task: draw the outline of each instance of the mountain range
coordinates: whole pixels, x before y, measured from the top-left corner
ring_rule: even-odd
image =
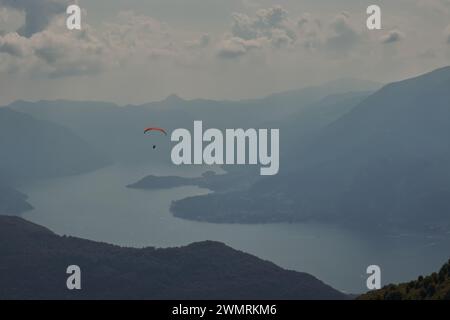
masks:
[[[397,227],[449,232],[450,186],[450,145],[448,138],[450,131],[450,66],[423,75],[382,86],[370,82],[345,81],[272,95],[261,99],[238,101],[185,100],[173,95],[162,101],[136,106],[118,106],[112,103],[61,101],[16,102],[0,110],[0,214],[18,214],[32,208],[25,195],[19,191],[21,184],[36,180],[84,173],[118,162],[170,164],[170,144],[165,137],[146,137],[142,129],[153,124],[169,130],[181,127],[190,128],[194,120],[202,120],[210,128],[279,128],[281,133],[281,156],[280,173],[272,177],[260,177],[253,167],[224,166],[225,174],[208,173],[195,178],[147,176],[130,187],[147,189],[194,185],[211,189],[216,192],[175,201],[170,208],[176,217],[219,223],[259,223],[316,221],[381,228]],[[343,299],[348,297],[307,274],[284,270],[272,264],[215,242],[202,242],[179,248],[163,249],[149,248],[139,249],[125,248],[71,237],[59,236],[46,229],[16,217],[0,216],[0,283],[0,298],[143,298],[162,299],[166,298],[319,299]],[[389,288],[369,296],[379,298],[444,297],[448,283],[440,284],[440,273],[429,280],[419,279],[417,284]],[[65,288],[65,266],[78,261],[83,270],[89,270],[84,282],[89,290],[72,293]],[[157,151],[150,147],[157,144]]]
[[[325,284],[309,274],[285,270],[272,263],[233,249],[221,243],[209,241],[194,243],[184,247],[161,249],[151,247],[139,249],[122,247],[71,237],[57,235],[45,228],[17,217],[0,216],[0,299],[174,299],[344,299],[349,297]],[[66,281],[69,276],[66,272],[67,266],[76,264],[81,268],[81,290],[67,290]]]
[[[173,205],[173,212],[180,217],[215,222],[268,222],[316,220],[384,226],[388,224],[410,227],[440,228],[446,230],[450,225],[449,211],[450,207],[450,145],[448,138],[450,131],[450,66],[418,77],[389,84],[365,98],[337,119],[317,130],[308,138],[308,143],[295,143],[295,134],[290,144],[281,146],[285,151],[283,164],[290,163],[277,176],[259,180],[245,192],[231,192],[224,194],[210,194],[176,201]]]
[[[114,162],[140,162],[171,165],[170,158],[171,144],[166,141],[168,137],[146,137],[141,130],[151,124],[170,130],[181,127],[190,128],[194,120],[200,119],[207,127],[226,128],[280,128],[280,173],[273,177],[256,177],[254,167],[224,166],[230,177],[205,177],[194,180],[196,185],[205,186],[210,185],[217,192],[175,201],[172,205],[172,211],[177,217],[212,222],[254,223],[295,222],[313,220],[382,227],[389,225],[411,228],[450,229],[450,219],[447,213],[450,208],[449,166],[450,146],[448,142],[450,111],[450,66],[417,77],[388,84],[380,88],[378,84],[349,80],[272,95],[261,99],[237,101],[185,100],[173,95],[162,101],[136,106],[119,107],[113,104],[98,102],[44,101],[32,102],[18,101],[10,105],[10,109],[28,114],[40,121],[49,121],[65,127],[85,141],[95,150]],[[179,179],[152,176],[138,186],[146,189],[154,180],[166,187],[180,185]],[[157,144],[157,152],[152,146]]]
[[[16,190],[16,186],[29,181],[39,179],[73,175],[97,169],[110,163],[107,158],[70,130],[60,125],[44,120],[39,120],[29,115],[2,107],[0,111],[0,213],[17,214],[33,208],[26,201],[26,196]]]
[[[175,95],[171,95],[164,100],[140,105],[117,106],[111,103],[88,101],[39,101],[35,102],[17,101],[9,105],[10,109],[29,114],[35,118],[57,123],[68,128],[114,162],[127,163],[156,163],[171,165],[170,154],[171,147],[167,139],[155,137],[150,141],[148,137],[143,135],[144,128],[154,126],[161,127],[170,132],[177,128],[191,128],[195,120],[202,120],[205,126],[222,129],[227,128],[237,128],[266,127],[270,125],[279,125],[291,115],[295,114],[301,116],[303,110],[311,112],[311,105],[317,103],[331,95],[351,94],[348,92],[374,92],[381,84],[360,80],[344,79],[322,85],[298,90],[285,92],[258,99],[235,101],[218,101],[201,99],[185,100]],[[310,132],[316,125],[316,119],[310,116],[310,121],[304,121],[305,131]],[[157,153],[151,148],[155,139],[157,144]],[[342,115],[336,107],[336,116]],[[347,111],[342,107],[342,112]]]
[[[0,109],[0,149],[3,156],[0,160],[0,183],[3,187],[0,196],[0,213],[20,213],[31,208],[22,195],[14,190],[20,187],[20,183],[31,180],[77,174],[97,169],[112,163],[148,163],[170,165],[170,144],[165,137],[148,137],[143,134],[143,128],[154,124],[170,130],[179,127],[191,127],[194,120],[202,118],[207,126],[222,128],[235,127],[258,127],[283,124],[286,117],[293,115],[302,122],[296,126],[296,141],[307,141],[312,132],[346,112],[353,104],[353,99],[358,100],[368,95],[365,90],[375,90],[380,84],[368,81],[345,79],[317,86],[275,94],[259,99],[236,101],[217,101],[201,99],[185,100],[175,95],[171,95],[162,101],[135,106],[118,106],[112,103],[88,101],[67,101],[63,100],[28,102],[20,100]],[[228,168],[229,175],[207,180],[207,185],[218,190],[240,189],[247,187],[260,177],[254,174],[253,168]],[[289,130],[293,126],[288,122],[285,129]],[[352,90],[365,92],[347,93]],[[151,148],[157,144],[157,151]]]

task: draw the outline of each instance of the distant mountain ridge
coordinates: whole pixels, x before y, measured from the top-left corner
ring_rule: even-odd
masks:
[[[247,192],[220,194],[210,194],[176,201],[172,207],[178,217],[214,222],[291,222],[309,220],[335,221],[346,224],[351,223],[383,226],[387,224],[411,227],[449,229],[450,225],[450,144],[448,138],[450,134],[450,67],[445,67],[421,76],[390,84],[364,99],[348,112],[310,137],[308,147],[296,145],[295,140],[287,147],[288,157],[298,161],[286,172],[280,171],[279,175],[258,181]]]
[[[221,243],[209,241],[195,243],[184,247],[163,249],[148,248],[140,249],[126,248],[70,237],[61,237],[45,228],[16,217],[0,216],[0,299],[235,299],[349,299],[346,295],[332,288],[309,274],[285,270],[269,262],[231,248]],[[66,267],[73,264],[79,265],[82,271],[82,291],[69,291],[66,287]]]
[[[167,138],[150,138],[142,134],[143,128],[152,125],[157,125],[165,128],[169,131],[178,127],[190,127],[195,119],[203,119],[206,126],[219,128],[238,127],[242,128],[268,126],[278,127],[288,115],[303,121],[291,135],[282,136],[282,140],[296,134],[296,141],[308,141],[308,136],[320,126],[334,119],[348,110],[346,104],[335,108],[323,107],[332,110],[320,115],[311,107],[311,103],[319,102],[330,94],[353,96],[346,91],[360,89],[377,88],[379,84],[362,81],[348,80],[342,82],[333,82],[318,86],[271,95],[260,99],[237,101],[216,101],[204,99],[185,100],[174,94],[161,101],[135,106],[130,105],[121,107],[113,103],[94,101],[68,101],[62,100],[29,102],[21,100],[12,103],[7,107],[0,108],[0,123],[4,124],[0,129],[0,148],[6,155],[0,161],[0,181],[4,185],[14,186],[17,180],[36,179],[76,174],[96,169],[112,162],[141,163],[159,163],[172,166],[170,159],[170,145]],[[8,206],[4,197],[1,213],[19,213],[30,206],[20,197],[10,198]],[[227,167],[243,177],[241,185],[248,185],[256,179],[251,168],[235,168]],[[6,208],[12,208],[12,202],[17,205],[16,210],[5,212]],[[154,139],[157,139],[158,152],[152,149]],[[223,189],[218,183],[214,183],[218,189]],[[12,195],[13,188],[9,188],[9,195]],[[6,195],[6,187],[2,193]],[[227,178],[222,181],[231,181]]]
[[[192,126],[194,120],[203,120],[204,126],[218,128],[241,128],[261,127],[274,122],[275,126],[287,117],[297,113],[331,94],[343,94],[353,91],[374,91],[382,85],[373,82],[350,80],[346,80],[342,83],[336,81],[322,85],[270,95],[264,98],[238,101],[219,101],[207,99],[185,100],[176,95],[170,95],[165,100],[138,105],[119,106],[114,104],[91,101],[39,101],[35,102],[17,101],[9,105],[9,108],[32,115],[33,117],[58,123],[70,129],[101,152],[108,155],[112,160],[120,162],[144,162],[150,161],[171,165],[169,143],[159,143],[158,148],[159,152],[154,152],[149,143],[149,138],[142,135],[143,128],[153,125],[165,128],[169,131],[178,128],[188,128]]]
[[[39,178],[57,177],[64,175],[72,175],[96,169],[109,163],[104,157],[84,141],[68,129],[60,125],[44,120],[38,120],[29,115],[6,108],[0,108],[0,149],[2,153],[0,160],[0,170],[6,178],[14,180],[25,180]]]
[[[36,179],[57,177],[67,175],[73,175],[97,169],[108,164],[108,160],[80,138],[66,128],[48,121],[38,120],[29,115],[12,110],[3,106],[0,111],[0,214],[18,214],[31,209],[31,205],[26,202],[26,196],[15,190],[14,185]]]

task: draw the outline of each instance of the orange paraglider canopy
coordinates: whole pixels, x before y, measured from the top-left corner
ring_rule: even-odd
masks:
[[[144,131],[144,135],[145,134],[152,131],[157,131],[161,132],[166,135],[167,135],[167,133],[164,129],[156,127],[148,127],[150,128],[146,128]]]

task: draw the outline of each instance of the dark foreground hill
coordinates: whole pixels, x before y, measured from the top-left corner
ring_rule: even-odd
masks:
[[[359,299],[366,300],[446,300],[450,300],[450,260],[442,266],[438,273],[434,273],[426,277],[420,276],[417,280],[397,285],[392,284],[384,287],[382,289],[370,292],[359,297]]]
[[[344,299],[348,297],[308,274],[285,270],[271,263],[245,253],[233,249],[221,243],[208,241],[192,244],[185,247],[164,249],[147,248],[141,249],[127,248],[70,237],[61,237],[44,228],[17,217],[0,216],[0,299],[78,299],[207,299]],[[80,265],[82,277],[82,291],[70,291],[66,289],[66,267],[73,264]]]

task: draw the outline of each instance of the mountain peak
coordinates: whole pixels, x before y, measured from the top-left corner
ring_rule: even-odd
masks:
[[[172,104],[177,103],[183,102],[184,100],[176,94],[170,94],[170,95],[166,97],[163,101],[163,102]]]

